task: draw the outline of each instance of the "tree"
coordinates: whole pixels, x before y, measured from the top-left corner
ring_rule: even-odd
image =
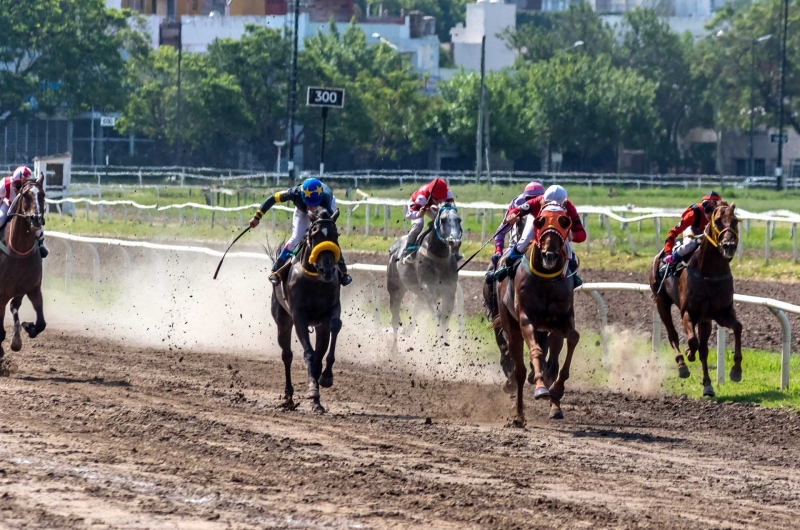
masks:
[[[778,122],[782,25],[783,0],[765,0],[735,7],[727,5],[720,11],[711,25],[713,34],[700,43],[695,69],[708,85],[708,96],[715,109],[719,125],[729,128],[749,129],[750,109],[750,83],[752,67],[751,52],[751,41],[766,35],[772,35],[772,39],[755,45],[756,62],[755,119],[757,125],[775,126]],[[784,114],[785,123],[800,133],[800,100],[800,78],[794,66],[800,64],[800,1],[792,0],[789,11],[787,50],[787,61],[789,68],[786,75]],[[721,37],[716,35],[719,30],[723,30]]]
[[[550,149],[575,154],[583,168],[589,158],[608,148],[615,149],[621,144],[631,147],[645,147],[652,139],[658,125],[658,118],[653,107],[656,84],[641,77],[633,70],[614,67],[609,56],[591,57],[585,54],[578,53],[568,55],[564,54],[529,66],[520,75],[524,76],[524,89],[529,98],[523,113],[530,129],[538,132]]]
[[[506,31],[505,37],[511,48],[518,52],[517,60],[518,66],[530,63],[549,60],[559,54],[570,51],[578,41],[584,43],[580,47],[581,51],[592,56],[610,54],[614,45],[614,35],[612,30],[585,1],[575,4],[571,4],[565,12],[546,12],[536,13],[529,22],[523,24],[515,31]]]
[[[536,148],[538,139],[535,134],[520,117],[524,106],[523,90],[520,84],[520,77],[509,71],[488,73],[485,80],[487,89],[491,146],[493,151],[502,153],[506,158],[515,159]],[[440,120],[441,130],[459,149],[464,155],[473,155],[475,150],[480,83],[480,75],[474,72],[470,73],[463,72],[456,75],[449,81],[440,85],[441,96],[443,101]]]
[[[249,140],[255,155],[265,164],[274,161],[274,152],[273,141],[285,139],[286,135],[286,128],[289,63],[291,56],[291,40],[280,31],[259,26],[249,26],[246,33],[240,40],[224,39],[216,41],[209,47],[208,54],[211,65],[218,70],[232,76],[240,88],[245,107],[249,118],[240,125],[240,135]]]
[[[8,113],[9,117],[26,115],[35,110],[51,113],[65,106],[68,114],[74,115],[94,107],[112,109],[123,103],[122,81],[124,62],[121,52],[138,53],[146,46],[142,37],[128,28],[125,12],[106,8],[103,0],[38,0],[34,1],[0,0],[0,63],[6,66],[0,70],[0,114]]]
[[[661,124],[656,144],[648,148],[648,156],[659,165],[661,172],[680,165],[679,139],[691,128],[704,122],[706,108],[703,103],[701,82],[692,75],[691,66],[694,51],[692,37],[688,33],[682,36],[672,31],[668,24],[651,9],[637,9],[623,14],[621,45],[615,49],[616,62],[619,66],[632,69],[647,80],[657,83],[654,102]]]

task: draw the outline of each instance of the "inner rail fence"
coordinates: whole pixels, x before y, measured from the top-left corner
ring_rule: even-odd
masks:
[[[101,301],[100,289],[101,261],[97,246],[102,245],[118,247],[122,253],[126,269],[130,269],[131,261],[127,248],[142,248],[157,252],[194,253],[216,258],[222,257],[223,253],[206,247],[194,246],[169,245],[150,242],[79,236],[60,232],[49,232],[48,236],[59,240],[64,246],[65,255],[64,290],[69,294],[73,268],[74,244],[86,245],[92,255],[93,265],[93,296],[96,301]],[[738,303],[767,307],[779,321],[782,333],[781,372],[781,389],[789,389],[791,348],[791,325],[785,313],[800,314],[800,306],[772,299],[736,294],[733,299]],[[620,291],[650,293],[648,285],[631,283],[587,283],[575,290],[590,296],[596,302],[601,323],[602,351],[603,365],[607,372],[611,370],[607,307],[601,292]],[[363,273],[369,280],[369,290],[375,321],[379,323],[380,311],[380,298],[376,274],[386,274],[386,265],[353,264],[348,267],[350,271]],[[718,326],[717,337],[717,384],[724,384],[726,367],[726,329]],[[455,310],[458,320],[458,333],[462,346],[465,335],[464,295],[460,281],[457,286]],[[653,310],[652,353],[655,360],[659,355],[661,340],[661,321],[655,306]],[[227,254],[228,259],[239,259],[272,261],[265,253],[235,252]],[[459,278],[485,278],[482,271],[459,271]]]
[[[87,221],[112,222],[115,218],[127,221],[134,220],[152,225],[160,224],[165,228],[170,224],[197,226],[206,222],[212,229],[219,225],[226,228],[230,222],[229,215],[234,215],[238,226],[243,226],[260,204],[256,203],[243,204],[257,194],[238,191],[235,195],[237,206],[221,206],[190,202],[177,204],[147,205],[128,200],[97,200],[84,197],[71,197],[60,199],[46,199],[49,209],[76,219],[79,215]],[[679,220],[682,213],[681,209],[593,206],[577,206],[588,235],[583,250],[590,255],[593,245],[602,244],[613,256],[622,247],[634,255],[645,248],[648,239],[657,253],[662,247],[670,226]],[[405,218],[408,201],[367,197],[360,200],[336,200],[345,218],[344,235],[381,236],[385,241],[403,234],[409,229],[409,221]],[[764,262],[769,265],[774,253],[772,241],[778,238],[779,248],[788,253],[790,248],[793,262],[800,263],[800,250],[798,246],[798,229],[800,214],[786,210],[777,210],[760,213],[737,209],[737,215],[742,222],[740,233],[754,249],[763,249]],[[459,203],[466,239],[483,242],[492,235],[503,218],[508,205],[486,202]],[[280,229],[291,230],[291,214],[294,209],[276,204],[262,221],[273,231]],[[745,242],[738,246],[738,261],[742,262]],[[763,243],[752,243],[763,232]],[[209,193],[210,202],[216,202],[215,193]],[[78,213],[79,205],[83,206],[83,212]],[[652,222],[652,229],[643,224]],[[618,223],[619,230],[612,227]]]
[[[355,187],[364,186],[387,186],[408,183],[422,183],[438,176],[460,184],[515,184],[536,180],[546,184],[566,184],[608,187],[635,187],[639,189],[654,187],[721,187],[773,189],[776,184],[775,178],[764,176],[753,177],[729,175],[598,173],[568,172],[557,173],[516,171],[493,171],[490,176],[484,175],[477,179],[473,171],[421,170],[361,170],[325,173],[324,179]],[[71,171],[76,183],[103,185],[111,183],[144,187],[148,185],[165,185],[184,186],[213,184],[235,186],[273,186],[289,185],[291,181],[286,173],[232,169],[179,167],[175,166],[152,167],[144,166],[97,166],[73,165]],[[787,180],[787,189],[800,189],[800,175],[792,174]],[[301,173],[299,179],[319,175],[315,172],[307,171]]]

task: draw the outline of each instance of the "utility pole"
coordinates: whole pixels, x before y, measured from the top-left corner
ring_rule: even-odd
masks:
[[[290,185],[294,183],[295,173],[294,161],[295,151],[295,124],[296,112],[297,90],[297,70],[299,38],[299,0],[294,0],[294,19],[292,61],[290,76],[289,98],[288,149],[288,168]]]
[[[487,188],[491,191],[492,183],[491,179],[490,158],[490,104],[488,92],[484,86],[483,93],[484,91],[484,150],[485,164],[487,179]]]
[[[182,105],[181,82],[182,45],[182,21],[178,20],[178,52],[177,75],[177,102],[176,125],[177,132],[176,145],[176,166],[181,166],[182,150]]]
[[[782,191],[785,187],[785,177],[782,170],[783,152],[784,99],[785,95],[785,81],[787,65],[786,56],[786,47],[788,27],[788,16],[789,0],[784,0],[784,8],[782,46],[781,71],[781,77],[779,97],[779,110],[778,145],[777,164],[775,170],[775,174],[777,178],[776,187],[778,191]]]
[[[754,133],[754,115],[755,111],[754,107],[755,77],[756,66],[755,53],[755,48],[756,40],[751,38],[751,58],[752,64],[750,90],[750,125],[749,148],[749,176],[754,178],[754,141],[753,137]]]
[[[482,38],[481,47],[480,79],[479,98],[476,139],[476,184],[479,184],[482,167],[484,115],[485,95],[485,54],[486,38],[484,34]]]

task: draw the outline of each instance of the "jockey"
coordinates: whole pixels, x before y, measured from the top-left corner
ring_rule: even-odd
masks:
[[[6,224],[8,211],[15,198],[16,198],[24,182],[32,176],[31,170],[26,166],[20,166],[15,169],[12,175],[4,178],[0,187],[0,228]],[[44,258],[48,256],[49,252],[44,243],[44,236],[43,231],[40,227],[36,234],[39,247],[40,256]]]
[[[514,209],[519,207],[528,201],[544,194],[544,187],[538,182],[530,182],[525,188],[522,194],[515,197],[508,206],[506,217]],[[504,218],[497,230],[494,240],[495,246],[495,253],[492,257],[492,262],[496,265],[502,255],[504,249],[506,234],[512,230],[513,225],[506,223]]]
[[[317,207],[324,208],[332,216],[336,208],[336,200],[330,187],[324,184],[317,178],[308,178],[301,184],[267,198],[250,221],[250,228],[256,228],[264,214],[273,206],[278,203],[293,203],[295,207],[292,234],[273,265],[272,272],[276,272],[290,259],[295,248],[301,241],[312,224],[308,214],[308,209]],[[353,281],[348,273],[343,255],[341,254],[338,264],[340,275],[340,284],[345,287]],[[272,274],[269,281],[276,285],[281,281],[276,274]]]
[[[406,244],[406,248],[401,255],[401,260],[411,256],[418,250],[418,238],[423,230],[426,213],[431,218],[435,218],[435,212],[431,212],[431,208],[437,208],[444,204],[454,206],[454,196],[444,179],[438,178],[422,186],[411,195],[407,210],[406,217],[412,221]]]
[[[663,262],[667,265],[677,262],[686,262],[699,244],[699,238],[703,233],[710,220],[711,215],[722,200],[718,193],[712,191],[702,197],[702,202],[690,205],[683,213],[680,222],[670,230],[664,245],[663,253],[664,255]],[[675,249],[676,239],[679,234],[683,234],[682,243]]]
[[[513,247],[506,260],[506,265],[512,267],[525,253],[533,240],[534,232],[534,221],[545,207],[557,206],[563,209],[572,222],[569,240],[564,245],[569,261],[568,270],[572,273],[575,287],[581,286],[583,282],[577,274],[578,264],[572,246],[572,242],[579,243],[586,241],[586,234],[576,208],[572,202],[567,199],[567,190],[561,186],[552,185],[545,191],[544,195],[531,199],[520,206],[509,211],[506,221],[510,224],[514,224],[518,218],[530,214],[527,220],[522,234],[517,244]]]

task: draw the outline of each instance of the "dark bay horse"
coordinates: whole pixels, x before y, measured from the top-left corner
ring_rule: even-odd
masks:
[[[397,340],[397,330],[400,324],[400,308],[406,291],[410,291],[417,296],[417,300],[423,300],[427,303],[441,334],[447,325],[453,310],[458,279],[457,258],[461,243],[462,235],[461,220],[455,207],[446,205],[439,209],[420,245],[420,249],[410,263],[406,264],[400,261],[400,256],[406,245],[406,236],[396,241],[390,249],[389,265],[387,271],[387,285],[389,293],[395,344]]]
[[[695,353],[699,352],[703,373],[703,395],[713,397],[715,393],[707,370],[708,341],[712,331],[712,320],[720,326],[732,329],[735,339],[734,364],[730,371],[730,381],[739,382],[742,376],[741,359],[741,341],[742,325],[737,319],[733,302],[734,284],[730,263],[736,253],[739,241],[738,222],[735,213],[735,205],[722,202],[714,211],[703,235],[702,241],[691,257],[686,268],[678,274],[665,278],[662,286],[658,276],[663,250],[654,260],[650,272],[650,284],[660,317],[667,330],[669,341],[675,352],[680,378],[688,378],[690,374],[680,349],[679,338],[672,319],[671,308],[673,304],[678,307],[688,342],[686,357],[691,361],[695,361]]]
[[[581,335],[575,330],[573,300],[573,277],[561,275],[568,260],[563,247],[571,227],[571,220],[562,212],[544,210],[534,222],[536,233],[534,243],[524,257],[513,279],[508,277],[497,285],[498,303],[498,317],[493,322],[494,327],[502,330],[507,341],[509,354],[512,359],[516,384],[516,409],[512,424],[521,427],[525,425],[523,390],[526,377],[526,368],[523,356],[524,345],[528,345],[533,370],[532,382],[535,386],[534,399],[550,398],[550,419],[563,419],[560,402],[563,397],[573,354]],[[567,341],[567,354],[560,372],[558,359],[565,337]],[[540,332],[548,333],[546,348],[542,347],[543,337]],[[541,364],[547,354],[544,371]]]
[[[20,328],[24,329],[31,338],[38,336],[46,327],[43,310],[43,299],[41,291],[42,277],[42,261],[36,240],[36,232],[45,225],[45,195],[43,187],[43,178],[26,181],[8,211],[8,219],[0,245],[0,360],[5,355],[1,345],[7,336],[3,324],[6,304],[11,301],[10,308],[14,321],[14,333],[11,343],[11,349],[16,352],[22,348]],[[26,322],[20,323],[18,311],[25,296],[31,301],[37,315],[35,323]]]
[[[313,400],[312,411],[323,414],[325,410],[320,401],[320,386],[327,388],[333,385],[332,367],[335,361],[335,350],[337,337],[342,327],[341,315],[339,273],[337,265],[340,255],[336,223],[339,213],[338,209],[331,217],[322,207],[308,210],[312,223],[305,237],[303,248],[295,259],[281,271],[285,276],[280,284],[273,287],[271,306],[272,315],[278,327],[278,339],[285,368],[285,408],[295,409],[293,398],[294,390],[291,380],[291,366],[293,355],[291,348],[292,330],[293,326],[302,346],[308,373],[308,391],[306,397]],[[312,347],[309,328],[313,328],[317,339]],[[325,371],[321,370],[323,357],[327,357]]]

